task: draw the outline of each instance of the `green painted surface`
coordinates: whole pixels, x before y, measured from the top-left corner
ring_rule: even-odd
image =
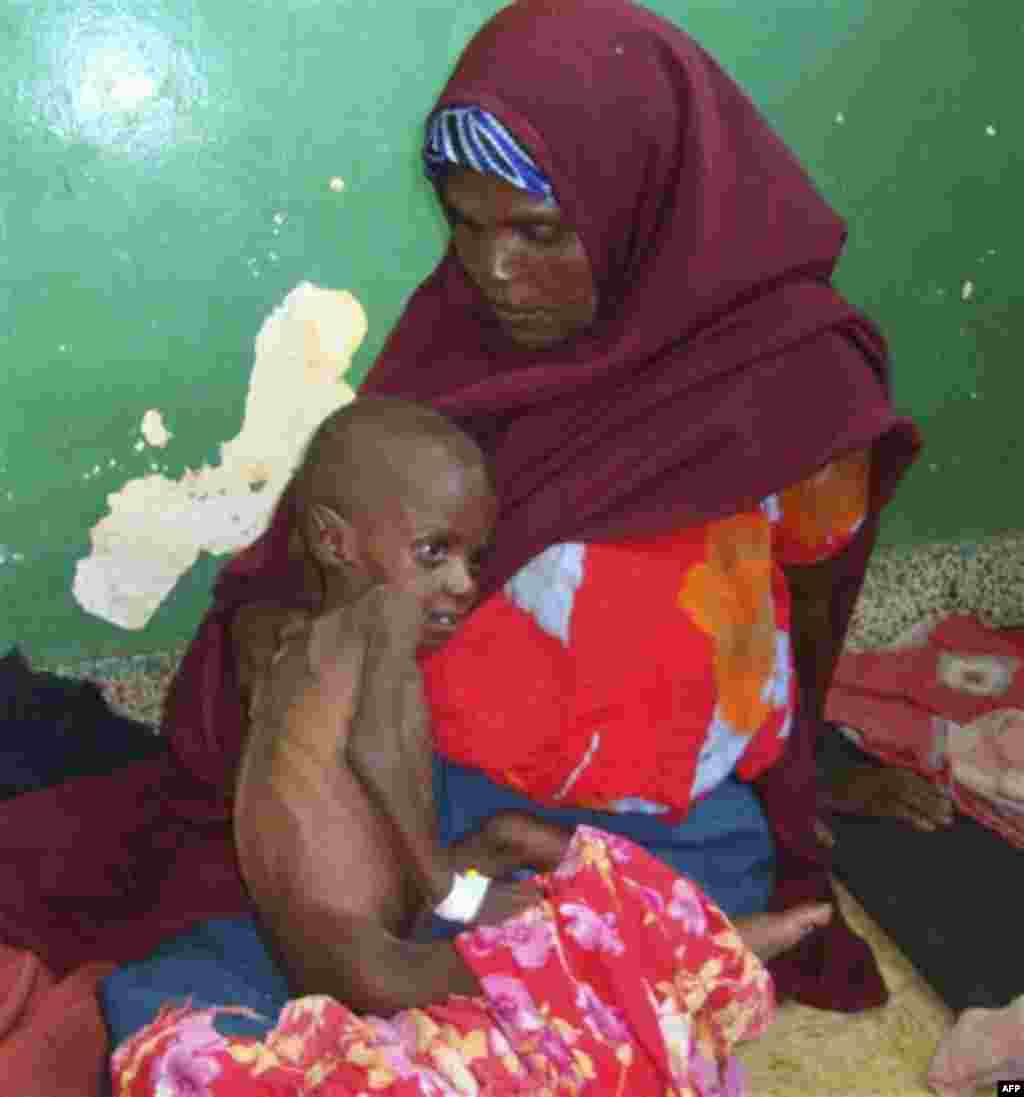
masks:
[[[132,449],[143,411],[159,407],[176,436],[156,457],[169,477],[217,457],[217,445],[238,432],[256,335],[266,315],[302,279],[355,293],[371,324],[349,380],[363,376],[410,291],[432,266],[443,245],[443,226],[419,173],[417,147],[422,118],[464,42],[500,3],[409,0],[401,5],[361,0],[8,0],[0,9],[0,355],[5,397],[0,403],[0,648],[17,641],[30,652],[73,655],[156,649],[188,637],[204,605],[215,561],[201,560],[142,632],[127,632],[86,615],[70,595],[75,562],[88,553],[88,530],[106,513],[106,495],[148,470],[154,454]],[[890,544],[981,535],[1022,524],[1014,512],[1018,386],[1013,338],[1022,303],[1012,263],[1020,249],[1021,139],[1011,86],[1024,34],[1015,5],[852,0],[658,1],[654,7],[687,26],[753,94],[852,225],[839,284],[881,322],[894,346],[899,404],[920,418],[930,446],[886,520]],[[346,181],[340,196],[326,185],[334,175]],[[960,299],[967,280],[976,287],[970,301]]]

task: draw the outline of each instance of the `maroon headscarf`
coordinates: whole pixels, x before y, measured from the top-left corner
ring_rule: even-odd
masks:
[[[452,251],[415,293],[361,391],[394,394],[433,405],[475,436],[492,456],[503,510],[484,587],[493,591],[539,550],[563,540],[596,541],[656,535],[738,510],[815,472],[838,454],[880,442],[880,486],[889,492],[917,445],[910,423],[895,417],[887,396],[886,347],[880,332],[829,285],[846,236],[844,224],[818,195],[803,169],[731,78],[684,32],[639,6],[619,0],[520,0],[494,17],[469,44],[436,106],[477,105],[492,113],[523,143],[552,183],[558,203],[582,239],[601,295],[597,323],[583,338],[545,351],[525,351],[504,340]]]

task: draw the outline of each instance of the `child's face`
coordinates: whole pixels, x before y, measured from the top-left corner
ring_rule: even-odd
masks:
[[[414,594],[424,609],[425,622],[421,648],[438,649],[452,636],[477,599],[477,573],[489,542],[497,513],[497,502],[482,467],[469,468],[452,462],[440,474],[428,477],[415,498],[394,499],[369,518],[355,525],[360,547],[360,564],[372,582],[387,583]]]

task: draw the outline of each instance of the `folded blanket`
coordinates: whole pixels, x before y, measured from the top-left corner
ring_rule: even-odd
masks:
[[[746,1090],[731,1050],[737,1041],[762,1034],[774,1014],[772,979],[720,910],[693,885],[629,841],[580,826],[559,869],[538,879],[544,900],[501,926],[472,928],[456,938],[456,948],[481,981],[483,997],[452,997],[434,1007],[404,1011],[389,1019],[357,1016],[339,1002],[319,995],[290,1002],[264,1039],[223,1035],[214,1027],[218,1014],[232,1011],[168,1005],[157,1019],[119,1047],[113,1058],[114,1092],[121,1097],[268,1097],[300,1094],[321,1097],[350,1097],[369,1092],[392,1095],[465,1094],[489,1095],[601,1093],[653,1097],[675,1092],[711,1097],[736,1097]]]
[[[90,964],[60,981],[34,954],[0,944],[0,1078],[4,1097],[99,1097],[106,1092],[107,1036],[96,996],[97,983],[111,971],[112,964]]]

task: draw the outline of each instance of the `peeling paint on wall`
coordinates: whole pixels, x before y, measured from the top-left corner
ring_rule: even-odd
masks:
[[[159,448],[165,447],[173,435],[165,427],[160,411],[156,409],[150,409],[144,414],[140,428],[140,432],[147,443],[151,446]]]
[[[349,292],[324,289],[307,282],[298,284],[265,320],[257,337],[241,433],[221,446],[219,465],[186,470],[178,481],[159,474],[131,480],[108,498],[109,513],[91,531],[92,552],[77,564],[72,593],[85,611],[126,629],[141,629],[203,550],[217,556],[246,546],[261,532],[313,429],[330,413],[356,395],[342,377],[367,332],[366,312]]]

